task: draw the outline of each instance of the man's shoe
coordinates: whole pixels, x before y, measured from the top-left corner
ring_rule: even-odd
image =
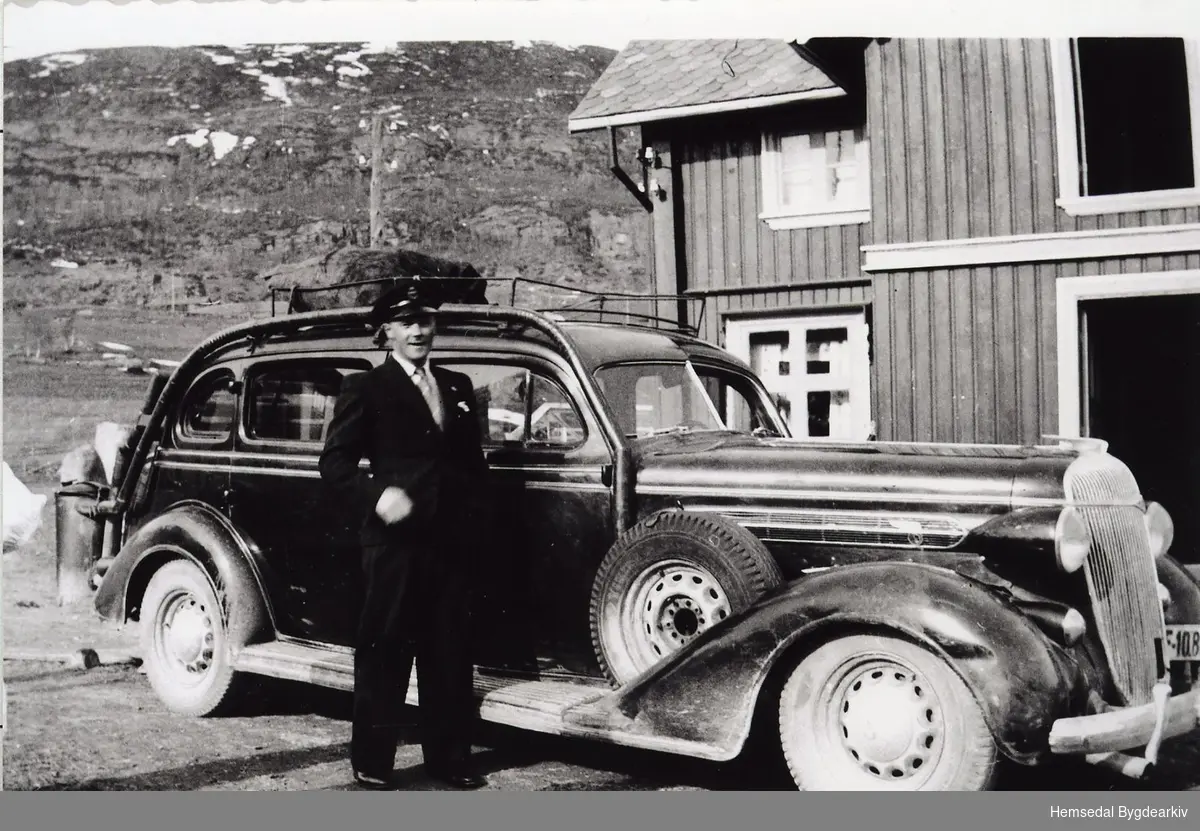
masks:
[[[355,781],[362,787],[374,790],[387,790],[393,788],[393,783],[389,777],[381,777],[365,773],[355,770],[354,775]]]
[[[483,787],[487,784],[486,779],[467,768],[454,767],[450,768],[438,767],[426,768],[427,774],[434,779],[451,785],[458,788],[469,789],[477,789]]]

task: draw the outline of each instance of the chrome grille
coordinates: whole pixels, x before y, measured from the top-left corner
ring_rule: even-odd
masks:
[[[1068,469],[1064,483],[1067,499],[1075,505],[1088,526],[1094,541],[1084,568],[1096,624],[1117,690],[1128,706],[1149,703],[1157,671],[1155,641],[1164,635],[1162,608],[1157,592],[1158,578],[1140,505],[1141,497],[1136,480],[1124,464],[1105,453],[1091,452],[1081,455]]]

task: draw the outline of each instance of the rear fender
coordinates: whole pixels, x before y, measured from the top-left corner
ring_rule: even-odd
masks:
[[[721,627],[712,629],[617,692],[620,712],[656,733],[703,742],[720,748],[725,758],[737,756],[748,737],[760,693],[816,646],[851,631],[874,631],[906,637],[942,656],[973,691],[1001,751],[1019,762],[1032,763],[1047,751],[1048,733],[1055,718],[1080,712],[1086,703],[1087,684],[1080,666],[1018,610],[978,584],[951,570],[922,564],[885,562],[840,567],[793,581]]]
[[[222,616],[229,642],[234,648],[271,639],[275,629],[266,582],[271,576],[254,546],[240,536],[226,518],[204,503],[188,502],[176,505],[142,526],[124,545],[105,574],[95,599],[95,606],[102,617],[121,623],[139,617],[143,592],[154,572],[166,562],[175,559],[190,559],[206,573],[220,602]]]

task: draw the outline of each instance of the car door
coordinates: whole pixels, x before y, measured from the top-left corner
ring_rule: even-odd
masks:
[[[167,431],[151,462],[142,476],[154,476],[154,487],[146,489],[151,499],[140,516],[153,517],[182,500],[193,500],[206,504],[223,515],[228,515],[228,492],[239,389],[236,366],[220,365],[200,373],[183,396],[177,416]]]
[[[593,675],[597,668],[591,644],[588,611],[592,578],[613,536],[613,504],[610,484],[612,457],[593,414],[579,403],[585,400],[571,373],[555,363],[528,355],[479,355],[436,358],[438,364],[470,376],[476,396],[491,489],[491,517],[478,563],[474,616],[481,664],[509,667],[557,667]]]
[[[329,493],[321,480],[317,464],[336,399],[345,377],[371,368],[371,361],[363,356],[329,354],[260,360],[247,369],[244,382],[244,404],[231,478],[231,520],[258,545],[270,565],[277,627],[282,635],[329,644],[351,646],[356,625],[361,572],[358,534],[362,517]]]

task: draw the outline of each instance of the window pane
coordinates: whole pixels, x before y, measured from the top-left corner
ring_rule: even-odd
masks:
[[[522,441],[526,434],[526,411],[525,402],[529,373],[525,368],[511,365],[456,364],[447,367],[455,371],[464,373],[471,379],[476,400],[481,432],[485,441],[495,444]]]
[[[860,146],[866,137],[863,129],[851,129],[781,137],[780,145],[779,189],[781,205],[801,211],[814,211],[865,207],[867,202],[866,173],[861,167],[864,154],[860,153]]]
[[[207,439],[219,438],[230,435],[235,418],[236,399],[229,386],[233,378],[232,373],[222,372],[201,382],[189,396],[190,400],[185,407],[181,421],[182,431],[185,435]]]
[[[316,442],[322,442],[345,376],[365,370],[366,366],[340,366],[327,362],[296,362],[288,365],[270,368],[253,378],[249,385],[247,433],[251,438],[264,440]]]
[[[1193,144],[1186,55],[1182,38],[1083,38],[1076,40],[1078,84],[1082,122],[1080,133],[1082,192],[1087,196],[1195,187]]]
[[[565,392],[555,384],[544,377],[533,376],[533,392],[530,419],[530,443],[535,444],[568,447],[582,443],[585,437],[585,432],[581,421]]]
[[[506,444],[524,444],[528,446],[572,447],[581,444],[586,437],[582,419],[565,391],[553,380],[522,367],[510,365],[455,364],[446,366],[471,378],[485,442],[495,445]]]

